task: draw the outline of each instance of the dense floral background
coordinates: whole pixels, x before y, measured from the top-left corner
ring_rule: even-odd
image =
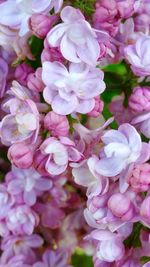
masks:
[[[150,0],[18,0],[0,0],[0,251],[0,267],[131,267],[150,267],[150,108]]]

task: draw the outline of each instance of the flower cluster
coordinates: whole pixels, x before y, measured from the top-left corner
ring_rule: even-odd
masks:
[[[150,267],[150,106],[150,5],[149,0],[95,0],[91,1],[65,0],[0,0],[0,172],[0,246],[1,252],[0,267],[75,267],[73,259],[75,255],[92,258],[94,267]]]

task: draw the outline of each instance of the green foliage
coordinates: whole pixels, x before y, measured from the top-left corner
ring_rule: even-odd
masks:
[[[92,258],[91,256],[87,256],[82,250],[78,249],[77,249],[75,253],[73,254],[72,259],[72,265],[75,267],[93,267],[93,263]]]
[[[150,257],[144,256],[143,256],[140,261],[141,261],[142,264],[144,264],[150,261]]]
[[[73,0],[72,2],[72,6],[76,7],[74,8],[79,8],[82,12],[89,16],[92,15],[92,14],[95,10],[95,6],[96,0]]]
[[[27,60],[27,63],[31,65],[32,67],[36,69],[36,68],[41,66],[41,54],[44,46],[43,45],[43,40],[40,39],[33,35],[29,38],[28,42],[30,47],[30,51],[31,50],[33,57],[34,55],[35,60]]]

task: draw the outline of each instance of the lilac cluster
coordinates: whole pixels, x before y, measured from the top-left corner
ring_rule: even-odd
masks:
[[[90,15],[74,6],[77,1],[49,0],[5,0],[0,2],[0,105],[0,166],[0,222],[1,250],[0,267],[72,267],[71,257],[78,247],[93,257],[94,267],[150,267],[150,163],[150,50],[150,4],[148,0],[97,0]],[[115,95],[113,89],[119,89],[118,96],[106,101],[111,94]],[[42,44],[41,51],[36,54],[36,41]],[[117,72],[117,65],[124,67],[123,72]],[[112,81],[117,88],[110,89]],[[111,73],[112,63],[115,68]],[[34,47],[30,47],[33,41]]]

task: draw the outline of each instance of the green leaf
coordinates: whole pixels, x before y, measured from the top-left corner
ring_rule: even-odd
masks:
[[[72,265],[75,267],[94,267],[93,264],[92,257],[85,254],[83,250],[77,249],[75,253],[73,254],[72,259]]]
[[[111,64],[103,68],[103,70],[108,72],[112,72],[122,75],[127,75],[128,71],[128,67],[127,66],[124,62],[123,60],[122,62],[120,62],[117,64]]]
[[[75,8],[79,8],[82,12],[89,16],[92,15],[92,14],[95,10],[95,6],[96,0],[72,0],[72,4]]]
[[[30,64],[35,70],[36,68],[41,66],[41,54],[44,47],[43,42],[43,40],[38,38],[37,37],[33,35],[33,36],[30,37],[28,41],[30,48],[31,51],[35,59],[36,60],[29,60],[28,58],[27,63]]]
[[[144,264],[150,261],[150,257],[144,256],[140,259],[140,261],[143,265]]]

